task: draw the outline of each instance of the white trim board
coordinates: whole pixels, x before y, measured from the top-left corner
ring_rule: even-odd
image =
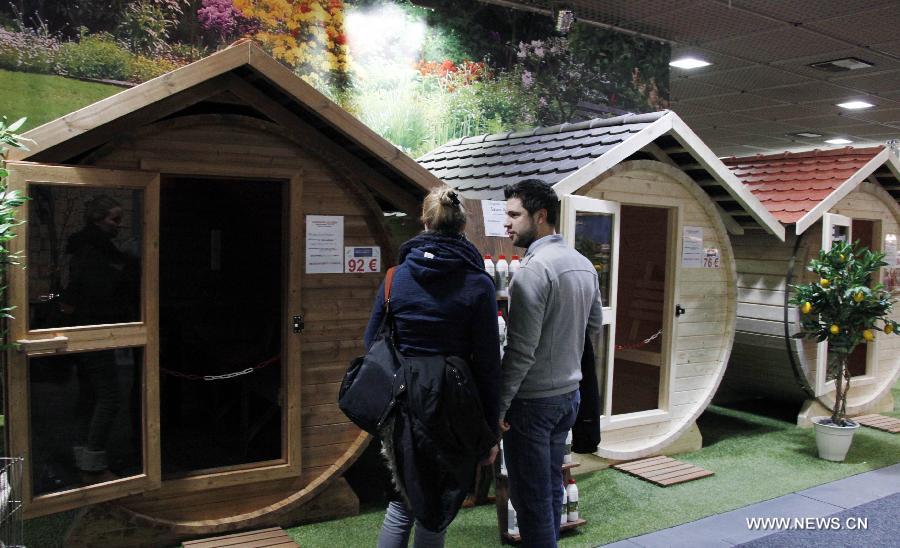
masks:
[[[555,184],[553,188],[559,196],[572,194],[630,156],[651,144],[658,138],[670,133],[714,178],[763,229],[784,241],[785,237],[785,229],[749,190],[674,112],[668,112],[656,121],[614,147],[609,151]],[[733,233],[736,223],[729,223]]]

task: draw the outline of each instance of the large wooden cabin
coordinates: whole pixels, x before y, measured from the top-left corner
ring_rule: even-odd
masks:
[[[25,510],[28,517],[91,506],[75,525],[66,545],[172,545],[176,540],[235,530],[337,517],[357,513],[359,503],[341,475],[367,445],[368,439],[336,407],[337,387],[350,359],[362,353],[362,337],[375,291],[397,253],[383,221],[386,209],[418,215],[422,196],[439,180],[254,45],[247,42],[120,93],[28,132],[32,150],[12,152],[11,185],[32,197],[22,209],[24,224],[15,242],[28,267],[11,269],[10,297],[17,310],[9,335],[20,347],[8,353],[8,431],[11,454],[25,455]],[[118,207],[116,250],[106,249],[113,270],[97,268],[77,251],[94,210],[105,201]],[[378,247],[381,263],[376,272],[345,269],[343,252],[350,246]],[[92,321],[84,311],[110,308],[104,319]],[[86,466],[85,443],[104,444],[105,450],[91,452]],[[327,241],[308,239],[307,227],[315,225]],[[92,290],[93,304],[72,305]],[[88,289],[76,289],[80,278],[88,279]]]

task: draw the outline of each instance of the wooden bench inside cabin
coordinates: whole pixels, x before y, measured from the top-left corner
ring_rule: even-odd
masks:
[[[282,528],[278,527],[270,528],[227,535],[185,542],[181,545],[184,548],[294,548],[300,545],[292,540]]]

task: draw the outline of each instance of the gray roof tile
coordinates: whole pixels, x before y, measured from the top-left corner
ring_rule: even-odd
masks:
[[[424,167],[449,184],[466,193],[467,197],[502,199],[502,188],[527,176],[538,176],[552,184],[559,181],[603,155],[616,145],[629,138],[663,116],[666,111],[639,115],[629,115],[606,119],[595,119],[574,123],[514,132],[504,132],[488,135],[472,136],[452,141],[424,155],[419,161]]]

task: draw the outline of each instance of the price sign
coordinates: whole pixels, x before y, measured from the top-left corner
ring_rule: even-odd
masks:
[[[716,269],[720,268],[720,254],[718,248],[705,248],[702,263],[702,268]]]
[[[345,247],[344,273],[366,273],[381,272],[381,267],[380,246],[370,246],[360,247],[357,246],[353,247]]]

